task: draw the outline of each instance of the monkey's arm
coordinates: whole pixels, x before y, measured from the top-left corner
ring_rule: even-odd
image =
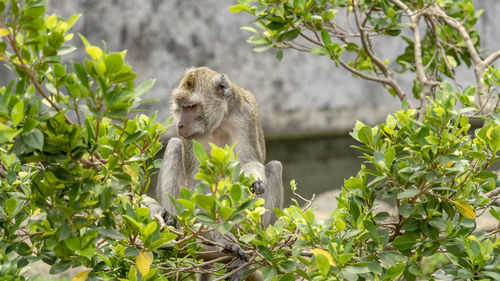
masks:
[[[171,215],[176,214],[177,211],[174,205],[171,201],[169,195],[170,195],[174,198],[179,198],[180,187],[185,184],[185,170],[183,169],[182,158],[182,140],[175,137],[169,140],[165,152],[161,168],[159,173],[155,196],[155,199],[159,202],[160,206],[154,206],[151,211],[153,215],[159,215],[163,217],[168,224],[168,219],[172,220]]]
[[[269,211],[264,214],[262,221],[265,226],[273,223],[277,220],[273,210],[275,208],[282,209],[283,205],[284,195],[282,179],[282,164],[278,161],[274,160],[269,162],[265,166],[265,173],[267,181],[267,186],[266,193],[260,196],[265,199],[265,208]]]

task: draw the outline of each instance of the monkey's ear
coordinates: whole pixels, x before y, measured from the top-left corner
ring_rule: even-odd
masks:
[[[222,74],[216,78],[215,81],[215,94],[218,96],[225,96],[229,95],[231,88],[230,90],[230,85],[228,80],[226,76],[223,74]]]

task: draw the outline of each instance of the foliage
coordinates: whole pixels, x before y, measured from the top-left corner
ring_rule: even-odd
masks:
[[[252,1],[242,1],[231,9],[236,12],[245,10],[255,15],[265,32],[249,40],[261,47],[293,48],[299,36],[312,39],[314,54],[325,54],[360,77],[376,77],[404,100],[402,110],[388,117],[385,123],[371,127],[358,121],[351,135],[361,143],[366,163],[357,175],[346,180],[336,208],[325,222],[316,220],[309,201],[302,209],[297,202],[282,210],[274,210],[279,220],[266,228],[261,224],[264,202],[248,191],[252,180],[243,175],[233,147],[212,147],[208,154],[199,143],[194,143],[195,155],[200,163],[197,186],[192,190],[182,188],[178,200],[172,200],[178,210],[178,227],[174,228],[152,218],[146,203],[152,202],[144,193],[159,162],[153,159],[161,147],[159,139],[172,120],[157,124],[155,115],[134,114],[141,101],[140,96],[153,86],[151,79],[135,87],[135,74],[125,62],[125,52],[114,53],[94,45],[81,35],[88,57],[82,62],[63,63],[62,56],[76,48],[66,45],[74,36],[68,32],[79,16],[65,20],[55,15],[45,15],[45,1],[35,0],[14,1],[0,0],[0,57],[18,77],[0,90],[0,255],[0,275],[3,280],[25,280],[24,271],[31,263],[41,260],[51,266],[51,273],[60,273],[71,267],[84,267],[72,280],[192,280],[197,273],[209,273],[222,281],[240,271],[264,280],[434,280],[498,280],[500,268],[500,241],[498,227],[486,230],[477,228],[477,218],[487,211],[500,220],[498,176],[488,168],[499,160],[500,120],[497,114],[483,116],[484,126],[472,131],[469,117],[485,113],[485,103],[475,103],[475,93],[490,97],[499,81],[498,71],[488,66],[497,55],[478,60],[473,54],[478,46],[475,40],[472,50],[466,36],[453,26],[458,21],[473,38],[479,36],[470,30],[478,17],[467,1],[329,1],[258,1],[258,6],[251,6]],[[410,107],[407,98],[399,92],[391,69],[378,63],[368,47],[373,32],[394,36],[407,26],[400,21],[404,15],[414,17],[402,4],[424,16],[433,11],[434,29],[444,32],[421,40],[429,43],[446,42],[425,63],[424,75],[418,74],[414,89],[421,102],[420,111]],[[347,42],[333,43],[335,9],[343,6],[356,15],[363,13],[361,44]],[[477,88],[466,87],[457,91],[443,77],[453,77],[451,57],[457,61],[480,63],[481,78]],[[413,62],[409,53],[418,47],[414,36],[398,63],[419,73],[418,55]],[[377,210],[376,199],[393,200],[399,213],[394,217]],[[237,245],[248,260],[239,259],[226,244]],[[357,59],[345,63],[339,56],[345,51],[352,52]],[[218,234],[228,243],[222,244],[210,238]]]
[[[256,28],[248,26],[241,28],[254,33],[247,41],[254,46],[254,51],[262,51],[272,48],[278,49],[276,55],[278,59],[282,58],[284,50],[289,48],[322,56],[328,56],[336,64],[358,77],[381,84],[393,95],[399,97],[401,101],[410,102],[408,95],[401,85],[401,74],[408,71],[414,72],[413,96],[418,100],[421,111],[425,110],[428,101],[427,97],[435,98],[435,93],[441,83],[447,79],[452,79],[460,89],[462,85],[456,80],[455,75],[460,65],[466,65],[476,81],[476,87],[467,89],[471,95],[478,94],[479,98],[478,107],[485,113],[492,112],[498,101],[499,69],[492,67],[492,63],[500,57],[500,51],[494,52],[484,58],[480,46],[479,33],[473,28],[482,12],[475,10],[471,0],[378,0],[374,1],[358,0],[303,0],[285,1],[263,0],[238,0],[239,4],[232,6],[231,11],[237,13],[244,11],[254,16]],[[394,42],[401,46],[407,46],[396,56],[390,58],[384,50],[386,42]]]
[[[0,88],[0,206],[0,276],[5,280],[25,280],[23,269],[31,263],[40,260],[51,265],[51,273],[63,272],[70,267],[83,266],[94,270],[89,276],[96,276],[95,272],[106,271],[105,276],[118,276],[136,263],[136,256],[143,251],[149,251],[173,239],[172,235],[155,232],[157,222],[151,220],[147,208],[139,204],[145,200],[144,192],[148,189],[151,176],[160,163],[153,158],[161,148],[159,137],[166,129],[168,122],[162,125],[156,122],[156,113],[149,116],[141,114],[129,119],[141,101],[139,97],[154,85],[153,79],[134,86],[136,75],[124,61],[126,52],[112,53],[91,44],[80,34],[88,55],[83,64],[75,61],[70,64],[63,63],[61,56],[76,49],[66,43],[74,37],[69,31],[80,16],[76,15],[66,20],[54,15],[45,15],[45,1],[5,1],[0,1],[1,23],[0,57],[17,76],[7,87]]]
[[[323,227],[331,227],[329,235],[313,246],[324,251],[326,259],[316,259],[316,264],[324,279],[333,280],[478,280],[499,280],[500,241],[498,225],[478,225],[478,218],[488,212],[499,221],[499,183],[491,165],[498,161],[500,119],[497,112],[500,71],[492,65],[500,56],[500,50],[485,56],[480,49],[480,37],[474,27],[482,12],[475,10],[471,0],[375,0],[305,0],[283,1],[259,0],[240,0],[230,10],[235,13],[246,12],[254,16],[256,28],[248,26],[241,28],[253,33],[248,40],[256,52],[276,48],[276,59],[281,59],[286,48],[328,57],[338,66],[363,79],[379,83],[402,101],[402,110],[387,117],[386,122],[373,127],[357,122],[351,135],[363,145],[356,147],[363,151],[366,162],[357,175],[346,180],[342,192],[338,198],[339,204]],[[398,41],[407,46],[393,57],[384,58],[384,40]],[[460,64],[475,77],[475,85],[462,86],[455,76]],[[414,72],[413,98],[409,98],[401,83],[399,74]],[[377,211],[377,200],[387,200],[396,206],[397,214]],[[479,118],[483,126],[473,130],[470,121]],[[439,261],[430,267],[431,260]],[[310,281],[311,276],[300,276]],[[412,106],[416,98],[418,105]]]

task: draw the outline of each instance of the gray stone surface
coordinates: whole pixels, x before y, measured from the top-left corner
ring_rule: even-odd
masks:
[[[251,34],[239,27],[252,24],[252,18],[244,13],[232,14],[227,9],[237,1],[199,0],[138,1],[130,0],[73,0],[50,0],[46,13],[55,13],[66,18],[76,13],[83,15],[72,31],[85,35],[92,44],[101,45],[102,40],[106,41],[108,51],[128,50],[127,59],[139,75],[138,82],[155,77],[157,84],[145,97],[160,100],[143,105],[148,112],[159,111],[160,121],[169,115],[168,102],[171,90],[188,67],[205,65],[227,74],[236,83],[252,91],[257,99],[266,136],[298,135],[324,133],[343,133],[351,129],[357,119],[373,124],[384,119],[387,114],[399,109],[399,101],[389,95],[380,85],[355,78],[345,71],[337,67],[327,58],[286,49],[282,62],[276,60],[274,50],[255,54],[246,40]],[[500,32],[497,28],[500,2],[495,0],[475,1],[477,7],[486,10],[478,25],[485,50],[496,50],[500,44]],[[375,43],[382,52],[381,58],[392,60],[402,46],[398,39],[385,38]],[[81,60],[85,52],[81,49],[67,58]],[[403,78],[403,87],[409,91],[412,75]],[[464,73],[460,79],[465,81],[473,79],[471,75]],[[81,47],[80,39],[76,35],[72,43]],[[5,77],[6,71],[1,69],[0,77]]]

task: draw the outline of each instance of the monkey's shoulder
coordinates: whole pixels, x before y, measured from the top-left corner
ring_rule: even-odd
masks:
[[[235,92],[236,96],[235,97],[238,102],[239,102],[240,106],[240,111],[244,114],[249,114],[254,115],[258,112],[258,107],[257,102],[254,95],[249,91],[243,88],[236,86],[235,87]]]

